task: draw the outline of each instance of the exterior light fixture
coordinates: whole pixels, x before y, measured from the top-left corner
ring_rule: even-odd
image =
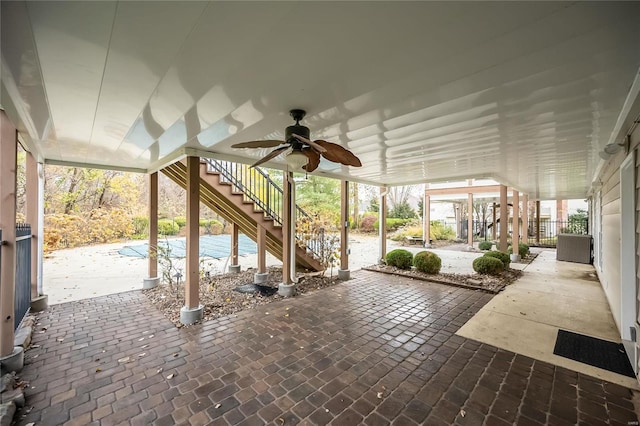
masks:
[[[308,161],[308,157],[301,152],[295,150],[287,155],[285,159],[291,171],[301,171],[303,166],[307,165]]]

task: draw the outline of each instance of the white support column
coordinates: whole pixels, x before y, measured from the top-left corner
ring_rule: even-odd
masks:
[[[158,273],[158,173],[154,172],[148,176],[149,190],[148,206],[149,218],[148,271],[148,277],[143,279],[143,289],[148,289],[157,286],[160,280]]]
[[[340,235],[340,244],[341,248],[340,263],[340,268],[338,271],[338,277],[342,280],[347,280],[350,278],[350,274],[348,258],[349,254],[348,244],[349,232],[349,182],[344,179],[341,183],[341,212]]]
[[[192,324],[202,319],[203,315],[203,307],[199,302],[199,212],[199,175],[200,163],[199,158],[191,156],[187,158],[187,194],[186,255],[185,294],[185,306],[182,307],[180,313],[180,320],[182,324]]]
[[[519,192],[516,190],[512,190],[513,213],[512,240],[512,253],[511,260],[515,262],[520,260],[519,250],[520,236],[520,220],[519,213],[520,215],[519,202]]]
[[[425,184],[425,188],[423,202],[423,245],[427,248],[431,247],[430,230],[430,196],[428,192],[429,184]]]
[[[524,243],[528,245],[528,227],[529,215],[528,217],[529,211],[529,206],[528,195],[524,194],[522,196],[522,209],[521,213],[522,219],[522,229],[521,238]]]
[[[473,246],[473,194],[468,192],[467,213],[468,211],[467,218],[467,229],[468,245],[471,249]]]
[[[386,198],[388,191],[388,186],[381,186],[380,189],[379,212],[379,261],[385,260],[386,256],[386,202]]]
[[[503,185],[500,185],[500,215],[499,219],[500,223],[499,230],[500,228],[499,242],[498,249],[506,254],[508,247],[508,219],[509,221],[508,212],[507,187]]]
[[[3,371],[20,371],[24,364],[24,353],[21,347],[14,347],[15,274],[16,270],[16,222],[17,150],[17,132],[15,126],[9,120],[4,111],[0,110],[0,206],[0,227],[2,231],[0,265],[0,363]]]

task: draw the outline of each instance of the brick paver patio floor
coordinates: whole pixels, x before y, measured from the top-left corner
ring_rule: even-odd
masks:
[[[78,424],[113,425],[119,424],[280,425],[303,424],[367,425],[532,424],[627,424],[636,420],[630,390],[586,376],[454,335],[455,331],[492,297],[485,293],[362,271],[353,274],[353,279],[337,286],[184,329],[176,329],[138,291],[53,306],[40,316],[38,330],[33,343],[41,346],[28,351],[22,377],[33,385],[27,392],[27,407],[34,407],[18,424],[34,422],[38,425]]]

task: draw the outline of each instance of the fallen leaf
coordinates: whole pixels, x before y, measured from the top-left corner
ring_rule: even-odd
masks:
[[[285,314],[284,317],[289,317],[289,314]]]
[[[174,373],[170,374],[166,377],[168,379],[172,379],[175,375]]]
[[[95,372],[100,372],[103,370],[100,368],[96,368]]]
[[[224,300],[228,303],[231,302],[231,298],[227,298]]]
[[[146,352],[145,352],[138,354],[138,357],[144,357],[146,354]]]
[[[161,367],[159,368],[158,368],[157,372],[158,374],[162,372],[163,370],[163,368]]]
[[[330,409],[325,409],[325,413],[326,411],[328,414],[329,410]]]
[[[152,334],[148,336],[149,339],[154,337],[154,334]]]
[[[33,422],[29,422],[31,423],[28,423],[24,426],[33,426],[36,424]]]
[[[117,362],[122,363],[127,363],[131,361],[131,357],[124,357],[117,360],[119,361]]]
[[[461,417],[463,417],[464,418],[466,414],[465,410],[461,409],[460,412]]]
[[[144,339],[144,337],[140,337],[142,338],[138,339],[138,341],[143,341]]]
[[[221,403],[220,405],[219,403],[215,405],[216,410],[217,409],[221,407]]]
[[[174,353],[173,356],[174,358],[179,356],[179,354],[178,353]]]
[[[64,340],[64,338],[57,338],[56,340],[59,342],[63,342]]]
[[[144,345],[140,348],[144,349],[148,347],[150,345],[146,344]]]
[[[285,421],[283,418],[278,418],[278,423],[279,421],[281,425],[284,425]]]
[[[377,396],[378,399],[382,399],[383,397],[383,392],[379,392],[378,391]]]

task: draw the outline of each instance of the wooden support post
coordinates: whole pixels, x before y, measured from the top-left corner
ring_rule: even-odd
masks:
[[[473,245],[473,194],[469,192],[468,196],[467,211],[468,211],[467,220],[467,230],[468,244],[471,248]]]
[[[519,196],[519,192],[516,190],[512,190],[513,206],[513,210],[512,243],[512,252],[515,256],[519,256],[520,230],[520,219]]]
[[[154,278],[158,277],[158,195],[158,173],[155,172],[150,174],[148,178],[149,186],[149,196],[148,200],[149,206],[149,257],[148,274],[149,278]]]
[[[383,261],[386,257],[386,215],[387,205],[386,198],[388,191],[388,187],[382,185],[380,188],[379,215],[379,259]]]
[[[508,221],[509,219],[508,214],[507,187],[501,184],[500,189],[500,215],[499,219],[500,221],[499,250],[506,253],[508,246]]]
[[[2,232],[2,240],[0,260],[0,357],[11,356],[14,351],[14,312],[16,257],[16,189],[17,181],[16,177],[17,163],[17,134],[15,126],[10,122],[4,111],[0,110],[0,228]]]
[[[541,221],[540,218],[541,211],[540,206],[540,200],[536,200],[536,242],[539,246],[540,242]]]
[[[492,230],[492,240],[494,241],[496,240],[497,232],[496,227],[497,229],[497,223],[496,204],[495,202],[493,203],[492,216],[493,223]]]
[[[430,247],[431,242],[430,233],[430,196],[427,192],[429,184],[425,184],[425,191],[423,203],[423,239],[425,247]]]
[[[32,236],[31,243],[31,300],[39,296],[38,292],[39,256],[39,238],[41,238],[38,231],[39,205],[39,192],[38,165],[34,157],[31,152],[27,152],[26,157],[26,188],[25,192],[26,196],[26,222],[31,225],[31,232]]]
[[[282,257],[283,267],[283,284],[288,285],[292,285],[291,268],[291,254],[293,249],[291,246],[291,239],[290,226],[292,219],[291,210],[292,202],[292,193],[291,182],[293,179],[293,173],[285,170],[283,180],[283,206],[282,210],[283,214],[283,222],[282,226],[283,240],[283,253]]]
[[[266,231],[264,227],[258,224],[257,227],[257,262],[257,273],[266,273]]]
[[[231,266],[239,265],[239,227],[237,223],[232,223],[231,246]]]
[[[199,304],[199,166],[199,157],[187,157],[187,197],[186,252],[185,302],[186,308],[191,309],[198,308]]]
[[[522,217],[522,234],[521,238],[524,243],[527,244],[529,243],[528,238],[529,222],[529,208],[528,195],[523,194],[522,199],[522,209],[521,213]]]
[[[349,234],[349,182],[344,179],[341,183],[341,212],[340,235],[340,268],[338,271],[338,277],[342,280],[350,279],[349,262],[349,240],[348,242]]]

